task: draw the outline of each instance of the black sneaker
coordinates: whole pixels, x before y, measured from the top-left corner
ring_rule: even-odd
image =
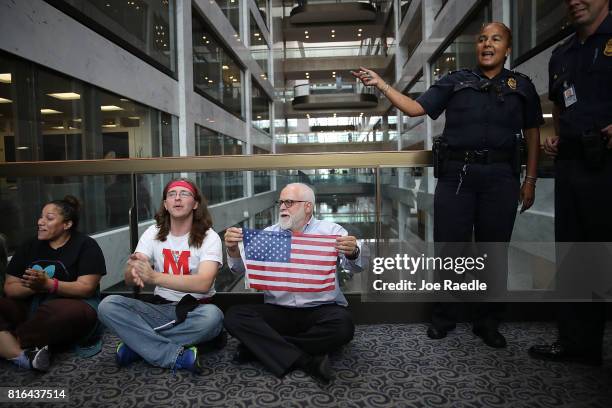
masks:
[[[43,346],[45,347],[32,349],[24,350],[24,353],[29,362],[30,366],[29,368],[44,372],[49,370],[50,364],[50,354],[47,346]]]

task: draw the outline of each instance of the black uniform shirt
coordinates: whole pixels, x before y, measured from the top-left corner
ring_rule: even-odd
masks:
[[[510,150],[514,148],[516,135],[523,129],[539,127],[543,122],[539,97],[531,81],[525,75],[504,69],[495,78],[487,79],[478,68],[472,70],[464,69],[447,74],[428,89],[417,100],[432,119],[436,119],[446,109],[446,119],[444,134],[451,149],[470,149],[479,150],[483,149]]]
[[[612,123],[612,15],[608,15],[596,31],[582,44],[576,35],[572,36],[562,44],[554,50],[549,65],[549,97],[560,109],[559,121],[560,125],[560,136],[562,140],[576,140],[581,137],[583,132],[594,129],[600,129]],[[575,92],[576,102],[567,107],[563,93],[572,87]]]

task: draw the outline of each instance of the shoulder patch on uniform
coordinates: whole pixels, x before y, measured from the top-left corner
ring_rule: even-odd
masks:
[[[513,74],[526,80],[530,82],[532,82],[531,78],[527,75],[517,71],[512,71]]]

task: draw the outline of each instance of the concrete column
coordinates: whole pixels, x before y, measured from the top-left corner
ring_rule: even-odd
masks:
[[[194,115],[190,108],[192,105],[191,100],[194,88],[193,77],[192,16],[191,2],[185,1],[178,1],[176,6],[177,36],[177,62],[179,117],[178,121],[179,137],[179,156],[195,155],[195,120]]]

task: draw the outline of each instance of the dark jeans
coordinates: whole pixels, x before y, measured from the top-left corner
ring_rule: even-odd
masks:
[[[506,291],[507,271],[507,245],[502,244],[510,241],[516,215],[519,196],[519,181],[508,163],[479,164],[470,164],[458,194],[457,189],[459,184],[458,173],[464,163],[452,160],[448,166],[448,171],[438,179],[434,197],[434,242],[439,243],[458,243],[449,245],[454,252],[460,247],[459,243],[466,243],[466,248],[473,240],[477,243],[501,243],[492,245],[484,245],[489,256],[486,273],[495,274],[494,278],[485,280],[492,291]],[[475,327],[482,326],[486,329],[497,329],[504,307],[503,303],[488,302],[468,303]],[[435,303],[432,315],[432,324],[439,328],[452,329],[457,321],[458,303]],[[449,279],[457,280],[457,274],[451,272]],[[440,254],[444,256],[460,256],[466,254]],[[491,251],[496,251],[492,257]]]
[[[76,342],[82,339],[92,331],[97,321],[97,312],[89,305],[80,299],[56,299],[48,301],[38,306],[34,313],[30,314],[30,300],[0,298],[0,331],[8,331],[15,335],[23,349],[46,346],[65,346]]]
[[[233,307],[226,313],[224,323],[226,330],[235,337],[249,350],[276,376],[281,377],[289,371],[294,363],[305,354],[312,355],[320,355],[328,353],[351,341],[354,334],[354,325],[351,314],[346,308],[335,304],[323,305],[315,307],[293,308],[267,304],[258,305],[238,305]]]

